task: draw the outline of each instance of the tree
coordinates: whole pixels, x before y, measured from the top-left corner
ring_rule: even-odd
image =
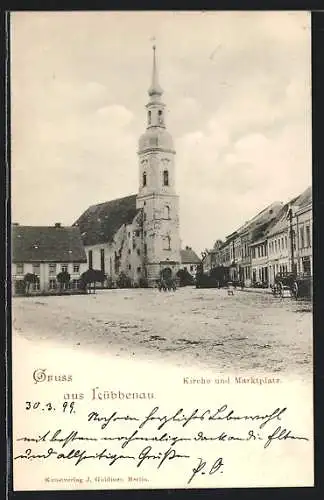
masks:
[[[23,282],[24,280],[25,288],[25,294],[28,294],[30,289],[30,285],[33,284],[39,283],[39,279],[37,275],[32,273],[27,273],[24,277]]]
[[[61,271],[57,276],[57,280],[59,283],[60,287],[60,291],[62,291],[64,287],[68,287],[67,286],[70,282],[70,274],[66,271]]]
[[[83,273],[82,274],[80,278],[81,283],[85,284],[85,289],[88,285],[93,284],[94,286],[94,292],[95,294],[96,287],[96,283],[104,283],[106,279],[106,276],[104,272],[100,270],[93,269],[89,269]]]
[[[131,279],[123,272],[121,272],[117,280],[117,284],[118,288],[130,288],[131,286]]]
[[[178,277],[180,282],[180,286],[194,285],[194,280],[193,276],[189,273],[187,269],[180,269],[177,273],[177,277]]]

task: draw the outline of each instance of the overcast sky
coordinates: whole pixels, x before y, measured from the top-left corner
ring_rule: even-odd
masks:
[[[224,237],[274,200],[286,201],[311,185],[311,111],[310,18],[306,12],[210,12],[206,13],[152,12],[135,13],[89,12],[20,12],[12,15],[11,64],[12,118],[12,220],[27,225],[51,225],[57,221],[71,225],[88,206],[137,192],[138,186],[137,142],[147,123],[145,109],[152,68],[152,36],[156,37],[160,81],[168,111],[167,127],[173,136],[177,154],[176,159],[177,191],[180,196],[180,220],[182,245],[190,245],[198,252]]]

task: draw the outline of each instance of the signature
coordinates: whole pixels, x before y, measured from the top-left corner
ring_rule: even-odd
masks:
[[[210,466],[209,467],[204,459],[200,458],[198,459],[199,461],[198,465],[192,469],[192,473],[187,483],[188,484],[192,483],[191,482],[197,474],[203,475],[208,474],[208,475],[212,475],[219,471],[221,473],[223,472],[222,469],[224,465],[223,458],[220,457],[216,459],[216,461]]]

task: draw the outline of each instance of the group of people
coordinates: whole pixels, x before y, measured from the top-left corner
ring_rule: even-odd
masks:
[[[176,286],[176,281],[173,279],[168,279],[160,278],[162,279],[158,281],[158,287],[159,291],[172,291],[170,290],[176,291],[177,287]]]

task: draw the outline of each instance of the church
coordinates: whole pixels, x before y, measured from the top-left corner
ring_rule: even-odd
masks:
[[[181,264],[179,213],[179,198],[176,193],[175,178],[175,151],[172,137],[166,128],[165,105],[162,99],[163,91],[159,83],[155,46],[153,46],[153,63],[152,80],[148,92],[149,99],[146,108],[146,130],[139,139],[138,150],[139,185],[137,194],[90,206],[73,225],[79,228],[86,252],[89,268],[100,269],[114,281],[123,273],[129,278],[134,286],[154,286],[160,278],[175,278]]]

